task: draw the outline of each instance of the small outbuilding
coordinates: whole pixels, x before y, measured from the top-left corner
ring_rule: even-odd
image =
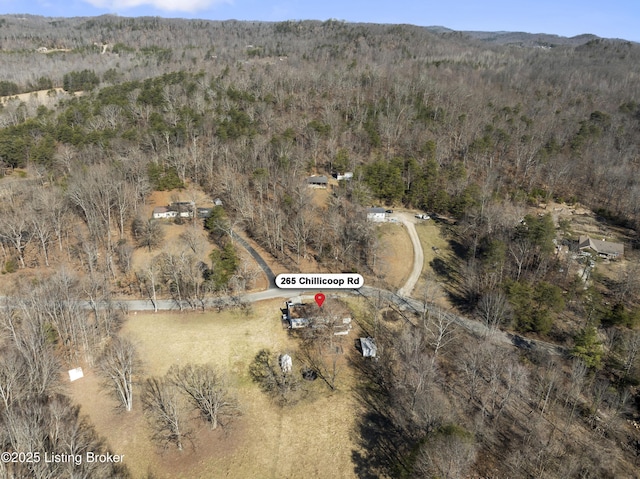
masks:
[[[351,180],[353,177],[353,172],[346,172],[342,173],[338,172],[334,172],[332,175],[334,179],[339,180],[337,181],[346,180]]]
[[[279,364],[281,369],[284,374],[289,374],[292,370],[292,360],[291,356],[287,354],[284,354],[279,357]]]
[[[67,371],[71,382],[75,381],[84,377],[83,371],[81,367],[78,367]]]
[[[375,358],[377,355],[377,346],[374,338],[368,337],[359,339],[360,347],[363,357],[370,357]]]

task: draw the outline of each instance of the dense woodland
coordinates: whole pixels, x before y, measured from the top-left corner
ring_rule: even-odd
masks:
[[[24,99],[5,98],[0,108],[0,165],[7,176],[0,181],[0,238],[3,273],[14,277],[16,288],[2,306],[0,439],[3,449],[24,449],[25,440],[46,442],[46,449],[69,452],[71,434],[81,434],[82,441],[99,441],[67,402],[55,371],[80,359],[106,367],[123,350],[116,336],[123,314],[112,299],[115,294],[155,298],[157,293],[198,308],[206,297],[241,292],[248,279],[228,238],[232,229],[244,232],[293,272],[310,260],[330,271],[356,271],[375,277],[379,247],[375,228],[366,221],[366,208],[373,205],[406,206],[448,218],[447,234],[457,256],[438,264],[438,278],[460,310],[493,328],[505,328],[562,345],[563,355],[507,350],[486,340],[446,341],[450,325],[441,317],[418,314],[409,330],[380,332],[380,342],[387,341],[385,360],[362,368],[371,414],[363,419],[362,447],[369,452],[355,472],[361,476],[460,477],[470,473],[501,477],[630,477],[640,448],[639,433],[626,422],[638,417],[640,321],[636,248],[640,229],[640,45],[591,37],[497,44],[460,33],[407,26],[351,24],[340,22],[219,22],[114,17],[58,19],[4,15],[0,19],[0,96],[41,91]],[[570,226],[554,224],[550,215],[533,215],[529,208],[551,201],[582,205],[597,212],[602,222],[625,231],[628,260],[615,279],[593,275],[586,286],[553,251],[560,231],[571,239]],[[151,191],[179,188],[192,184],[225,204],[205,225],[215,246],[208,265],[201,262],[198,242],[186,231],[184,254],[159,254],[146,266],[133,271],[130,260],[135,248],[153,250],[162,242],[162,229],[140,213]],[[354,171],[354,177],[333,190],[326,205],[317,204],[303,181],[307,175]],[[171,380],[151,378],[145,404],[160,396]],[[92,477],[120,477],[124,469],[87,473]],[[49,477],[44,469],[17,477]],[[74,429],[51,431],[54,420]],[[455,451],[450,462],[442,462],[443,451]],[[125,380],[124,410],[131,404]],[[75,299],[87,300],[91,308],[80,308]],[[30,269],[41,273],[26,283]],[[36,408],[43,420],[32,422]]]

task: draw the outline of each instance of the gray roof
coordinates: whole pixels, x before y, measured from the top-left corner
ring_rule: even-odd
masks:
[[[385,208],[379,207],[372,207],[367,210],[368,213],[386,213],[386,212]]]
[[[307,178],[307,183],[314,184],[327,184],[329,179],[325,176],[312,176]]]
[[[366,338],[360,338],[360,343],[362,351],[363,357],[376,357],[377,351],[377,346],[374,338],[368,337]]]
[[[608,256],[620,256],[624,255],[624,245],[620,243],[611,242],[593,239],[587,236],[580,236],[579,241],[579,249],[589,248],[599,254],[602,254]]]

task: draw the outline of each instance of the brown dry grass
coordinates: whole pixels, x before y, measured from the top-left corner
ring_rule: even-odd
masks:
[[[416,230],[420,239],[424,254],[423,274],[416,285],[414,290],[414,294],[417,298],[424,292],[428,281],[425,277],[430,278],[429,281],[432,281],[438,277],[433,268],[432,263],[435,258],[441,258],[446,261],[455,255],[446,239],[442,234],[441,227],[433,221],[429,220],[416,224]],[[449,303],[445,294],[438,294],[435,301],[440,307],[450,308],[451,304]]]
[[[277,300],[255,304],[253,311],[247,314],[236,312],[193,314],[139,314],[130,316],[121,334],[134,341],[145,363],[146,375],[162,375],[173,364],[209,362],[227,371],[242,408],[243,415],[226,431],[198,431],[195,438],[196,450],[188,449],[181,453],[170,450],[160,455],[155,445],[150,442],[146,422],[140,410],[139,397],[132,413],[119,413],[113,409],[115,402],[100,391],[99,382],[91,370],[86,371],[86,377],[70,385],[72,395],[109,443],[114,453],[125,454],[125,463],[136,478],[150,471],[162,478],[274,477],[354,478],[351,454],[354,446],[351,434],[354,425],[355,405],[351,392],[352,378],[348,371],[343,374],[340,391],[331,394],[317,381],[310,386],[316,393],[293,407],[281,408],[273,404],[248,377],[248,366],[260,348],[268,348],[274,351],[295,353],[297,343],[282,329],[278,308],[283,305]]]
[[[379,250],[380,252],[377,262],[377,270],[384,284],[391,290],[396,290],[404,285],[412,271],[413,259],[413,246],[405,227],[401,224],[384,223],[378,226],[380,246]]]
[[[13,95],[3,96],[0,97],[0,103],[8,103],[12,101],[19,102],[42,104],[50,107],[57,103],[61,97],[65,97],[82,96],[83,92],[77,92],[73,93],[64,91],[63,88],[58,87],[48,90],[41,90]],[[55,90],[55,95],[49,93]]]

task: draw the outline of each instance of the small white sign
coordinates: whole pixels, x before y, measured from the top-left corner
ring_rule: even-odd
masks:
[[[72,369],[68,371],[69,377],[71,382],[72,382],[78,379],[83,378],[83,371],[81,367],[77,367],[79,368]]]

